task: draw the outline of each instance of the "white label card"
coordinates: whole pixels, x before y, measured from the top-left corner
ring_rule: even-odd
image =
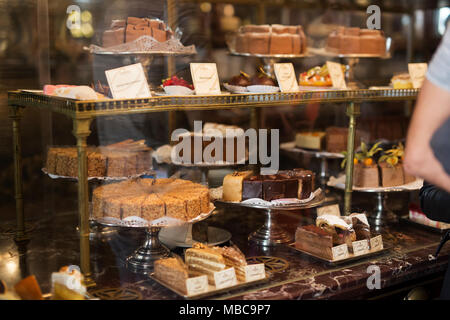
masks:
[[[408,69],[411,80],[413,84],[413,88],[417,89],[421,87],[425,78],[425,77],[427,70],[427,63],[409,63],[408,65]]]
[[[378,251],[383,249],[383,242],[382,237],[383,236],[379,235],[375,237],[370,239],[370,246],[372,251]]]
[[[299,91],[299,88],[294,68],[292,63],[275,63],[274,68],[275,73],[281,92],[295,92]]]
[[[130,65],[114,69],[106,70],[105,73],[111,92],[114,99],[127,99],[146,98],[151,97],[151,94],[146,77],[141,62],[136,64]]]
[[[341,216],[339,206],[338,204],[333,204],[335,205],[331,205],[317,208],[317,216],[325,215],[332,215],[340,217]]]
[[[235,272],[234,268],[230,268],[217,272],[214,273],[214,277],[216,289],[220,289],[236,285],[237,281]]]
[[[191,74],[195,90],[196,95],[221,95],[220,84],[217,69],[216,63],[190,63]]]
[[[326,63],[331,79],[333,87],[339,89],[347,89],[347,85],[346,85],[344,72],[343,72],[341,64],[335,62],[327,61]]]
[[[206,275],[186,279],[187,293],[189,295],[194,295],[203,293],[208,291],[208,279]]]
[[[339,260],[347,258],[349,256],[347,244],[341,244],[343,245],[336,246],[332,248],[333,261],[334,260]]]
[[[262,264],[254,264],[245,266],[244,271],[245,269],[245,278],[246,282],[260,280],[260,279],[264,279],[266,276],[265,271],[265,267],[264,263],[260,263]]]
[[[352,242],[354,256],[358,256],[360,255],[367,254],[369,251],[369,242],[366,238],[365,240],[363,240]]]

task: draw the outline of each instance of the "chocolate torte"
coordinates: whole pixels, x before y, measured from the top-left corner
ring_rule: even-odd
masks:
[[[307,48],[306,38],[302,26],[266,25],[247,25],[241,27],[236,37],[235,46],[235,52],[257,54],[298,54],[305,53]]]
[[[118,143],[105,146],[87,148],[88,172],[88,177],[126,177],[145,173],[151,168],[151,153],[152,149],[146,146],[143,140],[138,141],[126,140]],[[78,155],[76,147],[50,147],[47,152],[46,171],[50,174],[69,177],[78,177]]]
[[[203,127],[202,132],[188,132],[178,135],[175,147],[179,149],[178,155],[179,157],[178,161],[186,163],[186,161],[190,164],[194,164],[206,162],[210,163],[213,162],[239,163],[245,161],[248,148],[248,140],[245,136],[244,130],[236,126],[211,123],[206,122]],[[183,150],[180,144],[186,145],[184,139],[189,139],[190,150],[190,155],[185,155]],[[196,149],[197,145],[201,148]],[[210,156],[211,159],[205,158]]]
[[[370,54],[384,56],[386,53],[386,39],[382,31],[378,30],[361,29],[353,27],[349,28],[345,27],[339,27],[330,33],[327,40],[327,50],[341,54]]]
[[[210,207],[209,200],[209,193],[207,188],[199,184],[194,183],[190,181],[178,179],[134,179],[117,183],[107,184],[94,189],[92,199],[93,217],[113,217],[121,219],[132,216],[140,217],[150,221],[166,216],[185,221],[189,221],[202,213],[207,213]]]
[[[113,20],[110,26],[110,29],[103,32],[103,47],[110,47],[133,41],[142,36],[150,36],[159,42],[164,42],[172,37],[172,32],[167,27],[163,21],[156,19],[129,17],[125,20]]]
[[[277,174],[273,175],[253,175],[251,171],[237,172],[226,175],[223,182],[223,200],[237,202],[254,198],[258,198],[269,201],[286,198],[292,198],[305,199],[309,198],[314,187],[314,179],[315,175],[312,171],[301,169],[294,169],[281,171]]]

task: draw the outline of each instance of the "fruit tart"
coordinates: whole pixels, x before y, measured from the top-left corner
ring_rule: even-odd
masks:
[[[194,87],[193,85],[189,83],[181,77],[175,75],[171,77],[162,81],[162,87],[167,94],[170,95],[190,95],[194,94]]]

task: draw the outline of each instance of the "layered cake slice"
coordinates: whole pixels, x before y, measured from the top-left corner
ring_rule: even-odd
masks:
[[[244,179],[252,174],[252,171],[245,171],[241,172],[235,172],[232,174],[226,175],[223,182],[223,201],[232,201],[237,202],[242,201],[242,188]]]
[[[235,270],[236,276],[239,281],[244,282],[245,282],[245,267],[247,266],[247,262],[245,256],[236,246],[231,246],[233,247],[223,247],[222,250],[222,255],[224,259],[225,263],[227,267],[233,267]]]
[[[221,248],[215,247],[209,247],[203,244],[197,243],[193,247],[186,250],[185,255],[185,261],[188,266],[189,274],[191,276],[199,276],[204,274],[208,276],[208,281],[211,285],[215,283],[214,276],[214,272],[225,270],[227,266],[226,265],[224,257],[222,256],[222,252]]]
[[[295,144],[297,147],[312,150],[322,150],[324,147],[324,140],[326,133],[324,132],[319,131],[315,131],[313,132],[307,132],[297,133],[296,135]]]
[[[186,281],[189,277],[188,273],[188,269],[185,263],[181,259],[177,258],[166,258],[155,261],[154,266],[154,273],[155,277],[159,279],[163,282],[185,294],[187,293]]]
[[[331,260],[333,257],[332,253],[333,241],[332,236],[320,228],[314,225],[309,225],[305,226],[298,227],[295,233],[295,247],[306,252],[310,252],[314,254]]]

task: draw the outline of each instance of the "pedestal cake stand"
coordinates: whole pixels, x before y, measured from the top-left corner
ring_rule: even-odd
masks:
[[[397,222],[398,218],[388,206],[386,202],[388,198],[389,194],[403,192],[410,192],[419,190],[423,184],[423,180],[417,178],[415,181],[408,184],[392,187],[365,188],[353,187],[353,192],[358,192],[371,194],[375,194],[375,205],[373,211],[368,215],[371,225],[375,226],[376,230],[383,226],[390,223]],[[330,179],[328,186],[341,190],[345,190],[345,185],[337,180]]]
[[[241,207],[254,209],[265,214],[266,218],[263,226],[248,236],[248,241],[260,246],[274,246],[280,244],[292,243],[292,237],[285,230],[273,222],[273,214],[279,211],[292,211],[313,208],[321,205],[325,201],[325,197],[321,190],[317,192],[313,199],[307,202],[299,204],[274,205],[254,204],[250,204],[239,202],[229,202],[221,200],[216,200],[217,203],[230,207]]]
[[[347,84],[350,88],[361,88],[362,84],[356,81],[354,75],[354,68],[359,62],[360,58],[370,58],[387,59],[391,58],[390,51],[392,40],[389,36],[386,40],[386,52],[384,55],[374,54],[343,54],[337,53],[330,51],[326,48],[309,48],[310,52],[314,54],[326,57],[334,58],[338,58],[342,60],[348,67],[346,76]]]
[[[203,213],[194,219],[187,222],[165,222],[149,224],[149,223],[142,219],[136,220],[122,220],[111,218],[99,218],[95,219],[96,222],[102,225],[110,227],[117,227],[139,229],[145,231],[145,240],[142,246],[135,250],[133,254],[126,258],[126,266],[132,271],[137,273],[148,274],[153,270],[153,264],[156,260],[170,256],[170,250],[159,241],[159,232],[163,228],[185,224],[190,224],[202,221],[212,215],[215,209],[215,207],[210,203],[210,211],[207,213]]]

